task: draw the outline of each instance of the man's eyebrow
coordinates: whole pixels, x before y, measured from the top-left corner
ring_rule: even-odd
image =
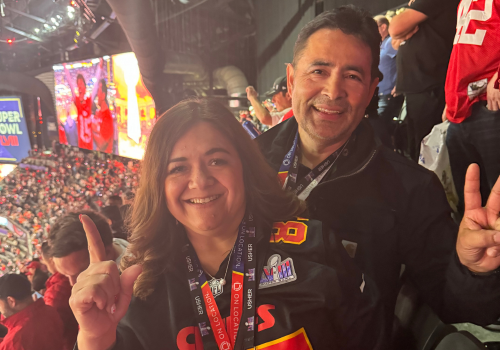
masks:
[[[221,152],[223,153],[230,154],[230,152],[225,149],[220,147],[215,147],[217,148],[213,148],[206,152],[205,155],[211,155],[215,153]]]
[[[333,67],[334,65],[330,62],[325,61],[321,60],[315,60],[317,61],[313,61],[310,65],[310,67],[316,66],[320,66]]]
[[[363,75],[364,75],[365,71],[364,70],[361,66],[353,65],[349,65],[345,67],[344,66],[344,71],[355,71]]]

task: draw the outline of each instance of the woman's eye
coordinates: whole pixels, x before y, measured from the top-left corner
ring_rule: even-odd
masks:
[[[174,168],[169,171],[169,174],[173,174],[183,172],[181,171],[185,170],[185,168],[184,166],[178,166]]]
[[[212,159],[209,164],[212,165],[223,165],[227,164],[227,161],[226,161],[222,159]]]

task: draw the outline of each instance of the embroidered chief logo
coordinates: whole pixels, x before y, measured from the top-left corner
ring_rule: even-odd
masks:
[[[267,288],[295,281],[297,278],[294,268],[293,262],[291,258],[288,258],[281,262],[281,258],[279,254],[275,254],[270,256],[268,260],[267,266],[264,266],[259,286],[259,289]]]

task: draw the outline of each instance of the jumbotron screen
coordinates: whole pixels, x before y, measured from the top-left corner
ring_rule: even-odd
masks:
[[[58,120],[60,142],[82,148],[115,154],[129,158],[142,159],[147,139],[155,122],[156,112],[153,100],[142,81],[135,54],[131,53],[110,56],[54,66],[56,103]]]

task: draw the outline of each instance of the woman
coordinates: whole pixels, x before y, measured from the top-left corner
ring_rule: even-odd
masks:
[[[151,134],[143,161],[141,182],[133,205],[129,254],[122,262],[124,271],[120,278],[117,266],[112,262],[104,262],[103,245],[91,220],[83,215],[81,219],[87,234],[91,259],[90,267],[81,274],[74,288],[70,304],[80,325],[78,344],[80,350],[131,349],[249,349],[255,346],[259,349],[373,349],[372,339],[377,333],[374,309],[370,302],[369,289],[329,232],[323,232],[321,223],[304,219],[289,219],[303,211],[303,204],[286,192],[281,191],[278,180],[244,130],[224,106],[209,100],[189,100],[180,103],[165,113],[157,122]],[[135,299],[130,303],[133,288]]]

